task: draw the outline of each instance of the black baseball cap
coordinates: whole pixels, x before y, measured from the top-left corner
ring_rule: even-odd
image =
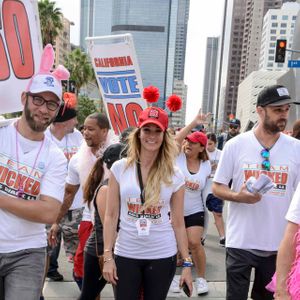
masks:
[[[125,145],[121,143],[118,143],[110,145],[105,151],[104,151],[102,160],[106,163],[108,169],[110,169],[112,165],[115,161],[120,160],[122,157],[122,151],[124,150],[125,146]]]
[[[272,85],[264,88],[258,95],[257,100],[257,105],[255,106],[277,106],[294,103],[295,104],[300,104],[300,103],[295,101],[291,99],[288,89],[284,86],[280,85]]]
[[[233,118],[235,119],[231,119],[229,122],[229,125],[236,125],[240,127],[241,124],[239,119]]]

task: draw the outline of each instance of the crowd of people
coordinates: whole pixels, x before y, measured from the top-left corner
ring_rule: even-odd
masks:
[[[83,126],[83,135],[75,128],[77,124],[76,111],[72,94],[63,96],[61,83],[68,75],[66,70],[57,74],[48,70],[35,74],[21,98],[24,109],[21,117],[11,124],[0,128],[0,299],[11,300],[17,299],[32,300],[43,299],[42,290],[45,277],[59,281],[64,277],[59,273],[57,260],[62,238],[68,261],[74,264],[73,276],[80,290],[79,299],[100,299],[100,293],[106,284],[112,284],[116,300],[165,300],[170,286],[179,292],[182,287],[189,297],[194,290],[191,268],[195,267],[195,285],[198,296],[209,292],[206,278],[205,232],[207,209],[212,212],[219,237],[219,245],[226,248],[226,300],[248,299],[251,270],[255,270],[251,298],[257,300],[298,300],[300,296],[300,235],[299,231],[300,217],[300,157],[299,124],[295,124],[293,137],[283,133],[287,124],[290,105],[295,103],[284,86],[275,85],[264,88],[257,97],[258,124],[251,131],[240,133],[241,122],[237,119],[230,120],[229,132],[218,137],[213,133],[205,133],[202,127],[209,115],[199,113],[189,125],[174,133],[168,128],[168,113],[160,108],[151,106],[142,111],[138,117],[137,128],[129,128],[120,139],[110,130],[109,119],[102,113],[93,113],[87,117]],[[275,185],[265,194],[247,189],[246,181],[252,177],[259,178],[262,174],[267,175]],[[225,228],[223,217],[224,200],[228,201],[228,215]],[[178,281],[175,274],[179,256],[181,259],[181,275]]]

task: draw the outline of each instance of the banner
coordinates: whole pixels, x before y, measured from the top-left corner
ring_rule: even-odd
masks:
[[[14,0],[0,0],[0,114],[21,111],[23,108],[21,104],[21,94],[25,89],[30,79],[36,72],[40,62],[42,46],[39,21],[38,9],[36,0],[24,0],[20,1]]]
[[[142,110],[147,107],[146,101],[142,98],[143,86],[138,63],[135,52],[133,40],[130,34],[118,35],[99,37],[88,38],[86,39],[89,52],[102,98],[112,127],[116,134],[120,133],[125,129],[131,126],[137,127],[138,116]]]

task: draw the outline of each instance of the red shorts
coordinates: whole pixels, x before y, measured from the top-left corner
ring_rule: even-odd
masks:
[[[74,272],[77,277],[79,277],[83,278],[83,273],[84,273],[83,269],[84,259],[84,250],[86,242],[88,239],[93,228],[93,225],[91,221],[81,221],[80,224],[78,232],[79,242],[74,258]]]

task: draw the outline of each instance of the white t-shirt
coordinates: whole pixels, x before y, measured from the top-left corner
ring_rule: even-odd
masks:
[[[175,167],[175,174],[172,179],[171,186],[161,185],[161,198],[158,206],[149,208],[145,212],[145,217],[151,221],[150,232],[148,236],[139,236],[137,231],[136,222],[142,214],[140,212],[141,204],[140,193],[141,193],[136,170],[136,165],[125,169],[127,160],[124,158],[114,163],[111,170],[116,179],[119,184],[120,192],[120,228],[115,246],[115,254],[128,258],[149,259],[155,259],[171,257],[177,253],[177,246],[174,231],[170,222],[168,214],[170,206],[170,201],[172,194],[179,190],[184,184],[184,178],[179,169]]]
[[[270,152],[271,171],[264,171],[261,166],[263,159],[260,152],[263,148],[256,138],[253,131],[245,132],[227,142],[223,151],[221,157],[217,170],[214,177],[214,181],[223,184],[227,185],[232,178],[232,190],[239,192],[244,182],[251,176],[257,177],[262,173],[267,174],[277,186],[261,197],[263,198],[257,204],[249,204],[233,202],[229,201],[227,223],[226,246],[235,248],[246,249],[252,249],[266,251],[277,251],[285,229],[286,223],[285,217],[291,200],[300,178],[300,141],[299,141],[282,133]]]
[[[67,134],[60,140],[57,139],[51,132],[50,127],[48,127],[45,133],[48,138],[50,139],[62,150],[66,157],[68,161],[70,160],[73,155],[77,153],[83,140],[83,137],[81,133],[76,129],[71,133]]]
[[[68,170],[68,174],[66,179],[66,183],[73,185],[80,185],[79,189],[76,195],[80,192],[80,201],[79,203],[80,207],[84,207],[84,209],[82,217],[82,221],[92,221],[92,216],[91,211],[88,207],[87,205],[83,204],[83,192],[80,180],[79,171],[78,173],[79,164],[79,160],[78,162],[79,157],[78,153],[74,155],[73,155],[69,162]],[[75,198],[74,201],[75,203]]]
[[[9,126],[0,128],[0,192],[12,196],[16,196],[20,180],[22,180],[24,192],[23,201],[38,201],[37,198],[41,195],[49,196],[54,198],[61,202],[63,201],[65,179],[67,170],[67,161],[63,154],[52,141],[45,137],[43,145],[41,141],[31,141],[18,134],[18,155],[16,147],[17,142],[16,137],[16,129],[13,123]],[[30,248],[38,248],[47,246],[46,238],[45,224],[36,223],[21,218],[0,208],[0,253],[8,253]]]
[[[69,163],[72,156],[73,156],[77,153],[83,140],[82,134],[76,129],[73,130],[75,131],[66,135],[60,140],[57,139],[51,132],[49,127],[48,127],[45,133],[63,152]],[[78,209],[82,207],[83,205],[83,197],[82,190],[80,187],[75,195],[74,200],[70,208],[70,210]]]
[[[183,152],[178,155],[176,160],[176,164],[183,174],[185,178],[185,183],[184,206],[184,216],[188,216],[195,213],[204,211],[203,201],[202,196],[202,192],[206,184],[208,178],[211,173],[211,166],[210,161],[201,161],[200,168],[196,174],[191,174],[187,167],[187,162],[185,154]]]
[[[213,179],[215,172],[215,170],[213,170],[213,166],[216,165],[218,165],[221,155],[222,151],[216,148],[214,148],[216,149],[212,152],[207,151],[209,157],[210,163],[211,161],[212,170],[210,175],[207,181],[207,183],[205,187],[205,191],[203,194],[207,195],[212,193],[212,185]]]
[[[288,211],[286,217],[287,220],[289,221],[300,225],[300,181],[295,192],[292,200]]]

